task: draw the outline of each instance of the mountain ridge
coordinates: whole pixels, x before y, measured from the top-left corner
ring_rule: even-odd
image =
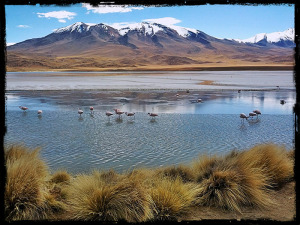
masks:
[[[157,23],[143,22],[121,27],[117,29],[104,23],[94,24],[87,24],[82,22],[78,22],[71,25],[57,29],[45,37],[30,39],[7,47],[8,57],[8,70],[26,69],[30,65],[42,69],[89,69],[96,70],[135,69],[168,68],[177,66],[184,67],[222,66],[235,65],[251,65],[255,66],[272,65],[290,65],[293,61],[293,46],[288,39],[286,43],[281,38],[279,44],[270,43],[264,44],[261,42],[254,43],[238,41],[231,39],[222,39],[216,38],[196,29],[180,27],[175,25],[169,26]]]

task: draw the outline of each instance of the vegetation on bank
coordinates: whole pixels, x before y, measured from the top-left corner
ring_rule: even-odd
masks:
[[[60,171],[50,174],[46,164],[39,156],[40,149],[32,149],[19,145],[10,146],[5,148],[5,161],[7,172],[7,178],[5,186],[5,217],[7,221],[22,220],[70,220],[93,221],[117,221],[124,220],[130,222],[137,222],[161,220],[176,220],[179,216],[187,214],[192,207],[210,206],[241,213],[243,207],[252,207],[265,209],[273,204],[270,194],[278,189],[282,188],[284,184],[293,180],[294,151],[288,151],[284,147],[272,144],[263,144],[244,151],[233,151],[223,156],[210,156],[204,155],[200,156],[188,165],[170,166],[162,168],[150,169],[141,168],[120,174],[113,170],[105,171],[95,171],[90,174],[82,174],[72,175],[65,171]]]

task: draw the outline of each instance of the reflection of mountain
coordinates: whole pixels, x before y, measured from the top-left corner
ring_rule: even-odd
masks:
[[[240,42],[233,40],[215,38],[204,33],[198,30],[174,26],[168,27],[161,24],[144,22],[132,26],[120,29],[116,29],[104,24],[90,25],[83,23],[76,23],[67,27],[58,29],[52,33],[44,37],[27,40],[8,47],[8,60],[7,65],[9,70],[23,70],[36,69],[53,70],[70,69],[81,70],[110,69],[148,69],[189,68],[191,69],[208,66],[254,66],[277,65],[292,65],[293,59],[293,43],[290,39],[285,41],[282,39],[277,43],[262,44],[263,40],[259,42],[247,43]]]

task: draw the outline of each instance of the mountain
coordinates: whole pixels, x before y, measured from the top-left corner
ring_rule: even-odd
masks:
[[[7,47],[7,65],[8,71],[31,70],[114,70],[118,69],[122,70],[151,69],[200,69],[204,67],[253,66],[280,65],[292,65],[293,59],[293,52],[292,45],[279,37],[278,42],[271,42],[267,44],[262,44],[264,40],[275,40],[272,35],[267,36],[259,41],[258,37],[252,42],[239,40],[219,39],[198,30],[176,26],[166,26],[162,24],[146,22],[131,24],[120,28],[101,23],[97,24],[87,24],[80,21],[69,26],[57,29],[50,34],[44,37],[31,39]]]
[[[232,39],[242,43],[254,43],[261,46],[274,45],[281,47],[295,47],[294,36],[295,38],[295,33],[294,28],[290,28],[282,32],[265,33],[261,33],[247,39],[242,40],[238,39]]]

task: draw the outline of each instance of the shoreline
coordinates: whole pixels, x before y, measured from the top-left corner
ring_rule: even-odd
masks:
[[[209,66],[203,67],[191,67],[167,68],[156,68],[158,69],[150,68],[139,68],[129,69],[107,68],[101,68],[79,69],[53,69],[50,71],[48,67],[48,69],[30,70],[17,70],[13,68],[8,68],[6,72],[157,72],[162,71],[160,72],[165,72],[172,71],[170,72],[179,71],[233,71],[273,71],[294,70],[294,65],[287,65],[285,66],[281,65],[279,66],[273,65],[271,66],[235,66],[207,67]]]

